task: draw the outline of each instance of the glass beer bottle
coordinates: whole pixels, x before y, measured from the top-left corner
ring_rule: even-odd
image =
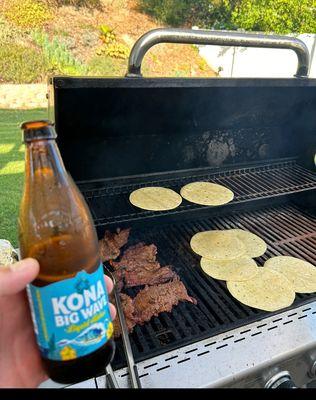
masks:
[[[37,259],[40,265],[40,272],[36,279],[28,286],[27,290],[36,337],[45,369],[52,380],[62,383],[71,383],[78,382],[103,372],[107,364],[111,362],[114,353],[113,330],[102,266],[99,255],[97,236],[89,210],[80,192],[66,171],[55,140],[57,135],[51,122],[43,120],[26,122],[21,125],[26,146],[25,183],[19,215],[19,243],[22,258],[31,257]]]

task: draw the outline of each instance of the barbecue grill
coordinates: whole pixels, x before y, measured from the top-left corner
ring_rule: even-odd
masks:
[[[301,41],[287,37],[254,35],[224,32],[160,29],[149,32],[137,41],[130,55],[127,75],[123,78],[77,78],[57,76],[51,80],[49,95],[51,117],[55,120],[59,147],[66,166],[86,199],[92,213],[99,238],[103,237],[106,229],[132,227],[128,247],[141,241],[158,246],[158,261],[163,265],[172,265],[186,287],[189,295],[197,299],[197,305],[182,302],[169,313],[163,313],[141,326],[136,326],[130,336],[131,345],[142,387],[304,387],[315,378],[316,370],[316,294],[296,294],[294,305],[278,312],[265,312],[245,306],[233,298],[226,289],[226,283],[206,276],[199,266],[199,257],[190,250],[189,242],[193,234],[202,230],[240,228],[259,234],[268,244],[267,252],[256,260],[261,267],[268,258],[278,255],[290,255],[316,264],[316,182],[315,165],[316,143],[316,80],[307,78],[309,58],[308,51]],[[287,48],[295,51],[298,57],[298,67],[294,77],[286,79],[186,78],[145,78],[141,76],[142,59],[151,46],[164,42]],[[179,191],[184,184],[199,180],[219,183],[233,190],[235,197],[231,203],[218,207],[201,206],[184,201],[176,210],[161,212],[143,211],[131,205],[128,198],[131,191],[144,186],[163,186]],[[120,387],[130,386],[122,342],[119,338],[113,368]],[[106,387],[105,375],[71,387]]]

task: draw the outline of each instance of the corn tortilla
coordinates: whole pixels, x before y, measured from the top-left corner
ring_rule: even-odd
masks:
[[[180,205],[182,201],[181,195],[170,189],[162,187],[145,187],[136,190],[131,193],[129,199],[132,204],[142,209],[153,211],[162,211],[174,209]]]
[[[217,206],[221,205],[226,204],[231,201],[234,197],[234,193],[229,189],[224,186],[217,184],[209,182],[192,182],[182,187],[180,193],[183,198],[193,203],[210,206]]]
[[[253,258],[258,257],[262,255],[266,252],[267,248],[265,241],[258,236],[248,231],[240,229],[232,229],[228,231],[230,231],[232,235],[236,235],[237,238],[242,241],[246,248],[246,254],[248,257]]]
[[[293,284],[295,292],[300,293],[311,293],[316,292],[316,267],[310,263],[306,261],[294,257],[288,256],[278,256],[269,259],[265,262],[264,267],[278,272],[282,274]]]
[[[252,278],[256,276],[260,268],[259,268],[254,260],[250,258],[242,258],[229,261],[217,260],[219,261],[210,260],[202,257],[200,264],[202,269],[205,273],[213,278],[221,280],[230,281],[244,281]]]
[[[295,298],[295,292],[293,286],[289,280],[283,275],[270,269],[261,267],[259,272],[255,277],[245,281],[235,282],[237,281],[227,281],[227,288],[232,296],[245,305],[258,309],[272,312],[288,307],[292,304]]]
[[[203,257],[213,260],[230,260],[234,259],[239,258],[245,255],[246,249],[244,245],[236,236],[225,230],[213,230],[196,233],[191,239],[190,244],[193,251]]]

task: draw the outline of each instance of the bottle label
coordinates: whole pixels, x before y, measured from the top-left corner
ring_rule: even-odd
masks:
[[[29,284],[27,289],[36,337],[42,356],[52,360],[69,360],[84,356],[96,350],[105,344],[113,334],[113,326],[110,315],[108,296],[105,284],[102,263],[97,270],[90,274],[83,270],[78,273],[72,278],[53,283],[43,287],[39,287]]]

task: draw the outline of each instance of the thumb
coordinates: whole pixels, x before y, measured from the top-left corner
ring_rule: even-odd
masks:
[[[31,282],[38,275],[39,271],[39,265],[36,259],[28,258],[14,264],[3,267],[0,267],[0,296],[7,295],[12,295],[17,293],[25,289],[27,284]]]

